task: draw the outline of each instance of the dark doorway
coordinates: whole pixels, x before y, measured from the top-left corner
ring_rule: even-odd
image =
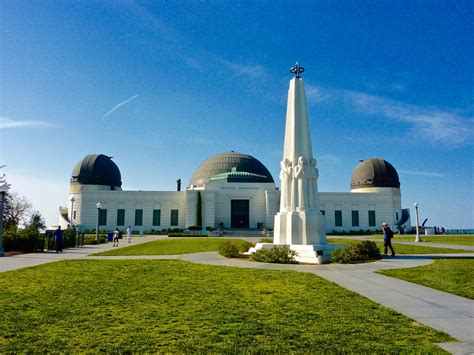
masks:
[[[231,228],[249,228],[249,200],[231,200]]]

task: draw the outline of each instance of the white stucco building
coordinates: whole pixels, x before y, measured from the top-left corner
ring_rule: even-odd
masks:
[[[122,184],[120,170],[110,157],[100,154],[91,154],[80,160],[74,168],[71,175],[68,207],[60,207],[59,223],[64,227],[71,223],[81,230],[94,230],[99,220],[100,229],[109,231],[117,227],[122,230],[130,225],[134,230],[145,231],[179,228],[185,228],[198,225],[216,227],[222,226],[226,229],[256,229],[266,227],[273,230],[274,218],[279,209],[280,192],[267,168],[258,160],[250,155],[234,152],[228,152],[217,155],[206,160],[197,168],[184,191],[125,191],[121,189]],[[319,192],[320,209],[325,216],[327,232],[344,232],[380,229],[381,222],[386,222],[393,226],[410,227],[409,209],[402,209],[399,177],[395,168],[383,159],[373,158],[362,161],[354,170],[351,182],[351,190],[344,193]],[[100,211],[96,206],[100,201]]]

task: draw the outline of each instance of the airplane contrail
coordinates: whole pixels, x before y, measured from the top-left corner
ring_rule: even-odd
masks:
[[[120,107],[129,102],[130,102],[139,96],[138,94],[137,94],[126,100],[120,103],[115,106],[109,111],[105,114],[104,113],[103,118],[107,117],[108,116],[115,111]]]

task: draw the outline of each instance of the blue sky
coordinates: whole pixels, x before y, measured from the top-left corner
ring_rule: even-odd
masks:
[[[212,155],[231,150],[247,153],[263,162],[277,180],[282,151],[289,69],[297,61],[306,68],[304,76],[309,103],[314,152],[320,169],[319,191],[348,191],[352,172],[360,159],[379,157],[389,161],[399,171],[403,206],[412,208],[415,201],[420,202],[420,218],[432,225],[442,225],[449,228],[474,227],[473,201],[474,179],[473,143],[474,71],[474,1],[269,1],[0,1],[0,129],[1,149],[0,164],[14,190],[29,198],[50,224],[56,223],[58,205],[66,205],[70,174],[75,164],[86,154],[103,153],[112,156],[122,172],[123,188],[147,190],[174,190],[178,177],[186,184],[199,164]]]

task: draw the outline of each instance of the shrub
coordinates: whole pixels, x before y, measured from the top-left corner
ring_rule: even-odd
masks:
[[[258,243],[273,243],[273,238],[265,237],[267,238],[260,238],[258,241]]]
[[[345,264],[350,263],[356,263],[372,261],[381,259],[380,251],[374,241],[361,241],[353,244],[345,248],[337,249],[332,252],[332,261],[336,263],[341,263]]]
[[[251,248],[255,246],[255,244],[251,242],[247,241],[244,240],[244,241],[240,243],[239,247],[239,251],[243,253],[244,252],[246,252]]]
[[[297,256],[297,252],[290,249],[291,248],[287,245],[283,246],[275,246],[270,249],[260,249],[251,255],[251,260],[259,262],[275,263],[290,264],[296,263],[295,257]]]
[[[3,240],[4,251],[8,252],[11,251],[32,252],[35,251],[43,251],[45,244],[45,236],[39,233],[36,227],[32,226],[22,229],[10,228],[4,231]]]
[[[182,233],[178,233],[176,234],[169,234],[168,237],[186,237],[184,238],[193,237],[207,237],[207,235],[197,234],[190,234]]]
[[[202,227],[198,226],[190,226],[186,229],[191,230],[202,230]]]
[[[219,247],[219,254],[225,257],[230,258],[235,258],[239,256],[240,255],[239,251],[239,247],[235,242],[229,241],[224,241]]]

